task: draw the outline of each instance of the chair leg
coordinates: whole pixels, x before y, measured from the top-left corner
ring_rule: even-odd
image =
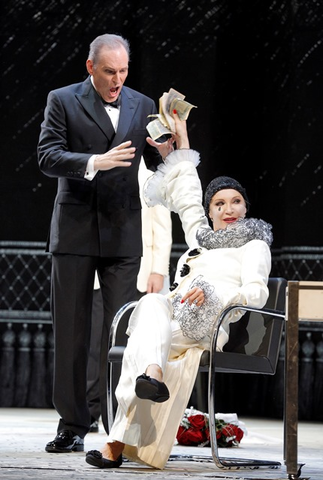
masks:
[[[108,414],[108,429],[110,433],[113,424],[114,418],[114,413],[113,396],[112,391],[113,393],[113,362],[111,362],[109,366],[109,383],[108,400],[107,404]]]
[[[114,365],[114,361],[108,361],[108,367],[109,371],[108,386],[107,412],[108,416],[108,430],[110,431],[114,420],[115,402],[114,396],[115,386],[115,372],[116,368]],[[120,308],[115,315],[110,328],[108,343],[108,352],[116,346],[116,340],[119,324],[123,317],[125,313],[135,308],[139,301],[130,301]],[[122,357],[119,359],[121,365]]]
[[[216,351],[217,332],[213,335],[210,353],[209,384],[208,399],[210,438],[212,456],[215,464],[218,468],[227,469],[254,468],[256,469],[262,466],[273,468],[278,468],[282,465],[279,461],[258,460],[248,459],[228,458],[226,457],[220,458],[218,451],[218,448],[216,434],[215,405],[215,393],[216,389],[215,382],[215,356],[211,353]]]

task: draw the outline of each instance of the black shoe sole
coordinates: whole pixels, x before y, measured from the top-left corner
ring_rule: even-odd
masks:
[[[138,398],[150,400],[154,402],[161,403],[166,402],[169,398],[169,392],[167,387],[164,383],[160,382],[155,379],[149,377],[144,374],[138,377],[136,381],[135,392]]]
[[[63,453],[80,452],[84,452],[84,445],[75,445],[68,448],[61,448],[53,446],[47,446],[45,447],[45,451],[49,453]]]

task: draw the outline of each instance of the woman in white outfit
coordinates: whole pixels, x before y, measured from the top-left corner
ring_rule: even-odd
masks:
[[[118,406],[115,420],[102,451],[88,451],[86,457],[86,462],[99,468],[116,468],[122,464],[122,455],[133,461],[161,469],[165,466],[173,447],[179,425],[192,392],[202,352],[210,346],[210,333],[222,309],[233,302],[263,308],[268,297],[267,283],[271,267],[270,245],[272,241],[271,226],[262,220],[245,219],[248,206],[248,199],[244,188],[235,180],[229,177],[217,177],[208,186],[205,195],[203,209],[201,184],[195,168],[199,162],[199,153],[190,149],[186,129],[186,122],[180,121],[175,111],[176,134],[168,143],[169,152],[164,163],[151,178],[145,189],[146,202],[151,206],[160,203],[179,214],[189,249],[179,260],[172,291],[166,295],[148,294],[141,299],[130,318],[128,330],[129,340],[124,354],[121,375],[116,391]],[[218,345],[220,350],[227,341],[229,323],[239,320],[243,313],[235,312],[226,321],[219,334]],[[150,144],[160,149],[165,148],[148,138]],[[176,141],[177,149],[173,152],[172,141]],[[213,229],[209,226],[208,215],[213,225]]]

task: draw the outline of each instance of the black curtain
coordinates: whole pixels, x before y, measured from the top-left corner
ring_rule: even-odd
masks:
[[[322,160],[323,90],[322,86],[323,64],[323,6],[322,2],[287,0],[199,0],[110,1],[72,2],[65,1],[8,1],[2,3],[1,12],[2,75],[1,82],[0,240],[46,241],[57,180],[45,177],[38,169],[36,148],[47,95],[50,90],[71,83],[82,81],[86,76],[85,63],[90,42],[98,35],[104,33],[118,33],[129,39],[131,47],[130,71],[126,84],[152,97],[157,102],[162,93],[172,87],[183,93],[188,101],[199,107],[192,110],[188,122],[192,147],[201,152],[200,176],[204,188],[215,175],[224,174],[234,176],[246,186],[251,202],[250,215],[263,218],[273,224],[274,246],[322,245]],[[178,220],[174,217],[174,243],[183,242],[183,235]]]

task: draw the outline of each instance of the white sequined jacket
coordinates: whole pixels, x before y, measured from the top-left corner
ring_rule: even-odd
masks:
[[[159,203],[179,214],[189,249],[179,259],[174,281],[174,288],[168,295],[172,300],[174,318],[179,321],[184,334],[199,341],[203,345],[208,346],[211,330],[222,308],[234,303],[262,308],[268,299],[267,281],[271,268],[271,258],[270,245],[272,238],[270,230],[271,226],[262,220],[250,219],[239,221],[234,226],[218,232],[213,232],[206,217],[202,202],[202,188],[196,169],[199,162],[199,154],[193,150],[185,149],[172,152],[145,186],[145,199],[149,207]],[[189,306],[187,302],[179,303],[182,297],[192,286],[200,286],[205,292],[205,301],[201,308],[194,305]],[[222,325],[218,343],[220,349],[227,341],[228,337],[229,323],[240,320],[242,313],[236,310]]]

